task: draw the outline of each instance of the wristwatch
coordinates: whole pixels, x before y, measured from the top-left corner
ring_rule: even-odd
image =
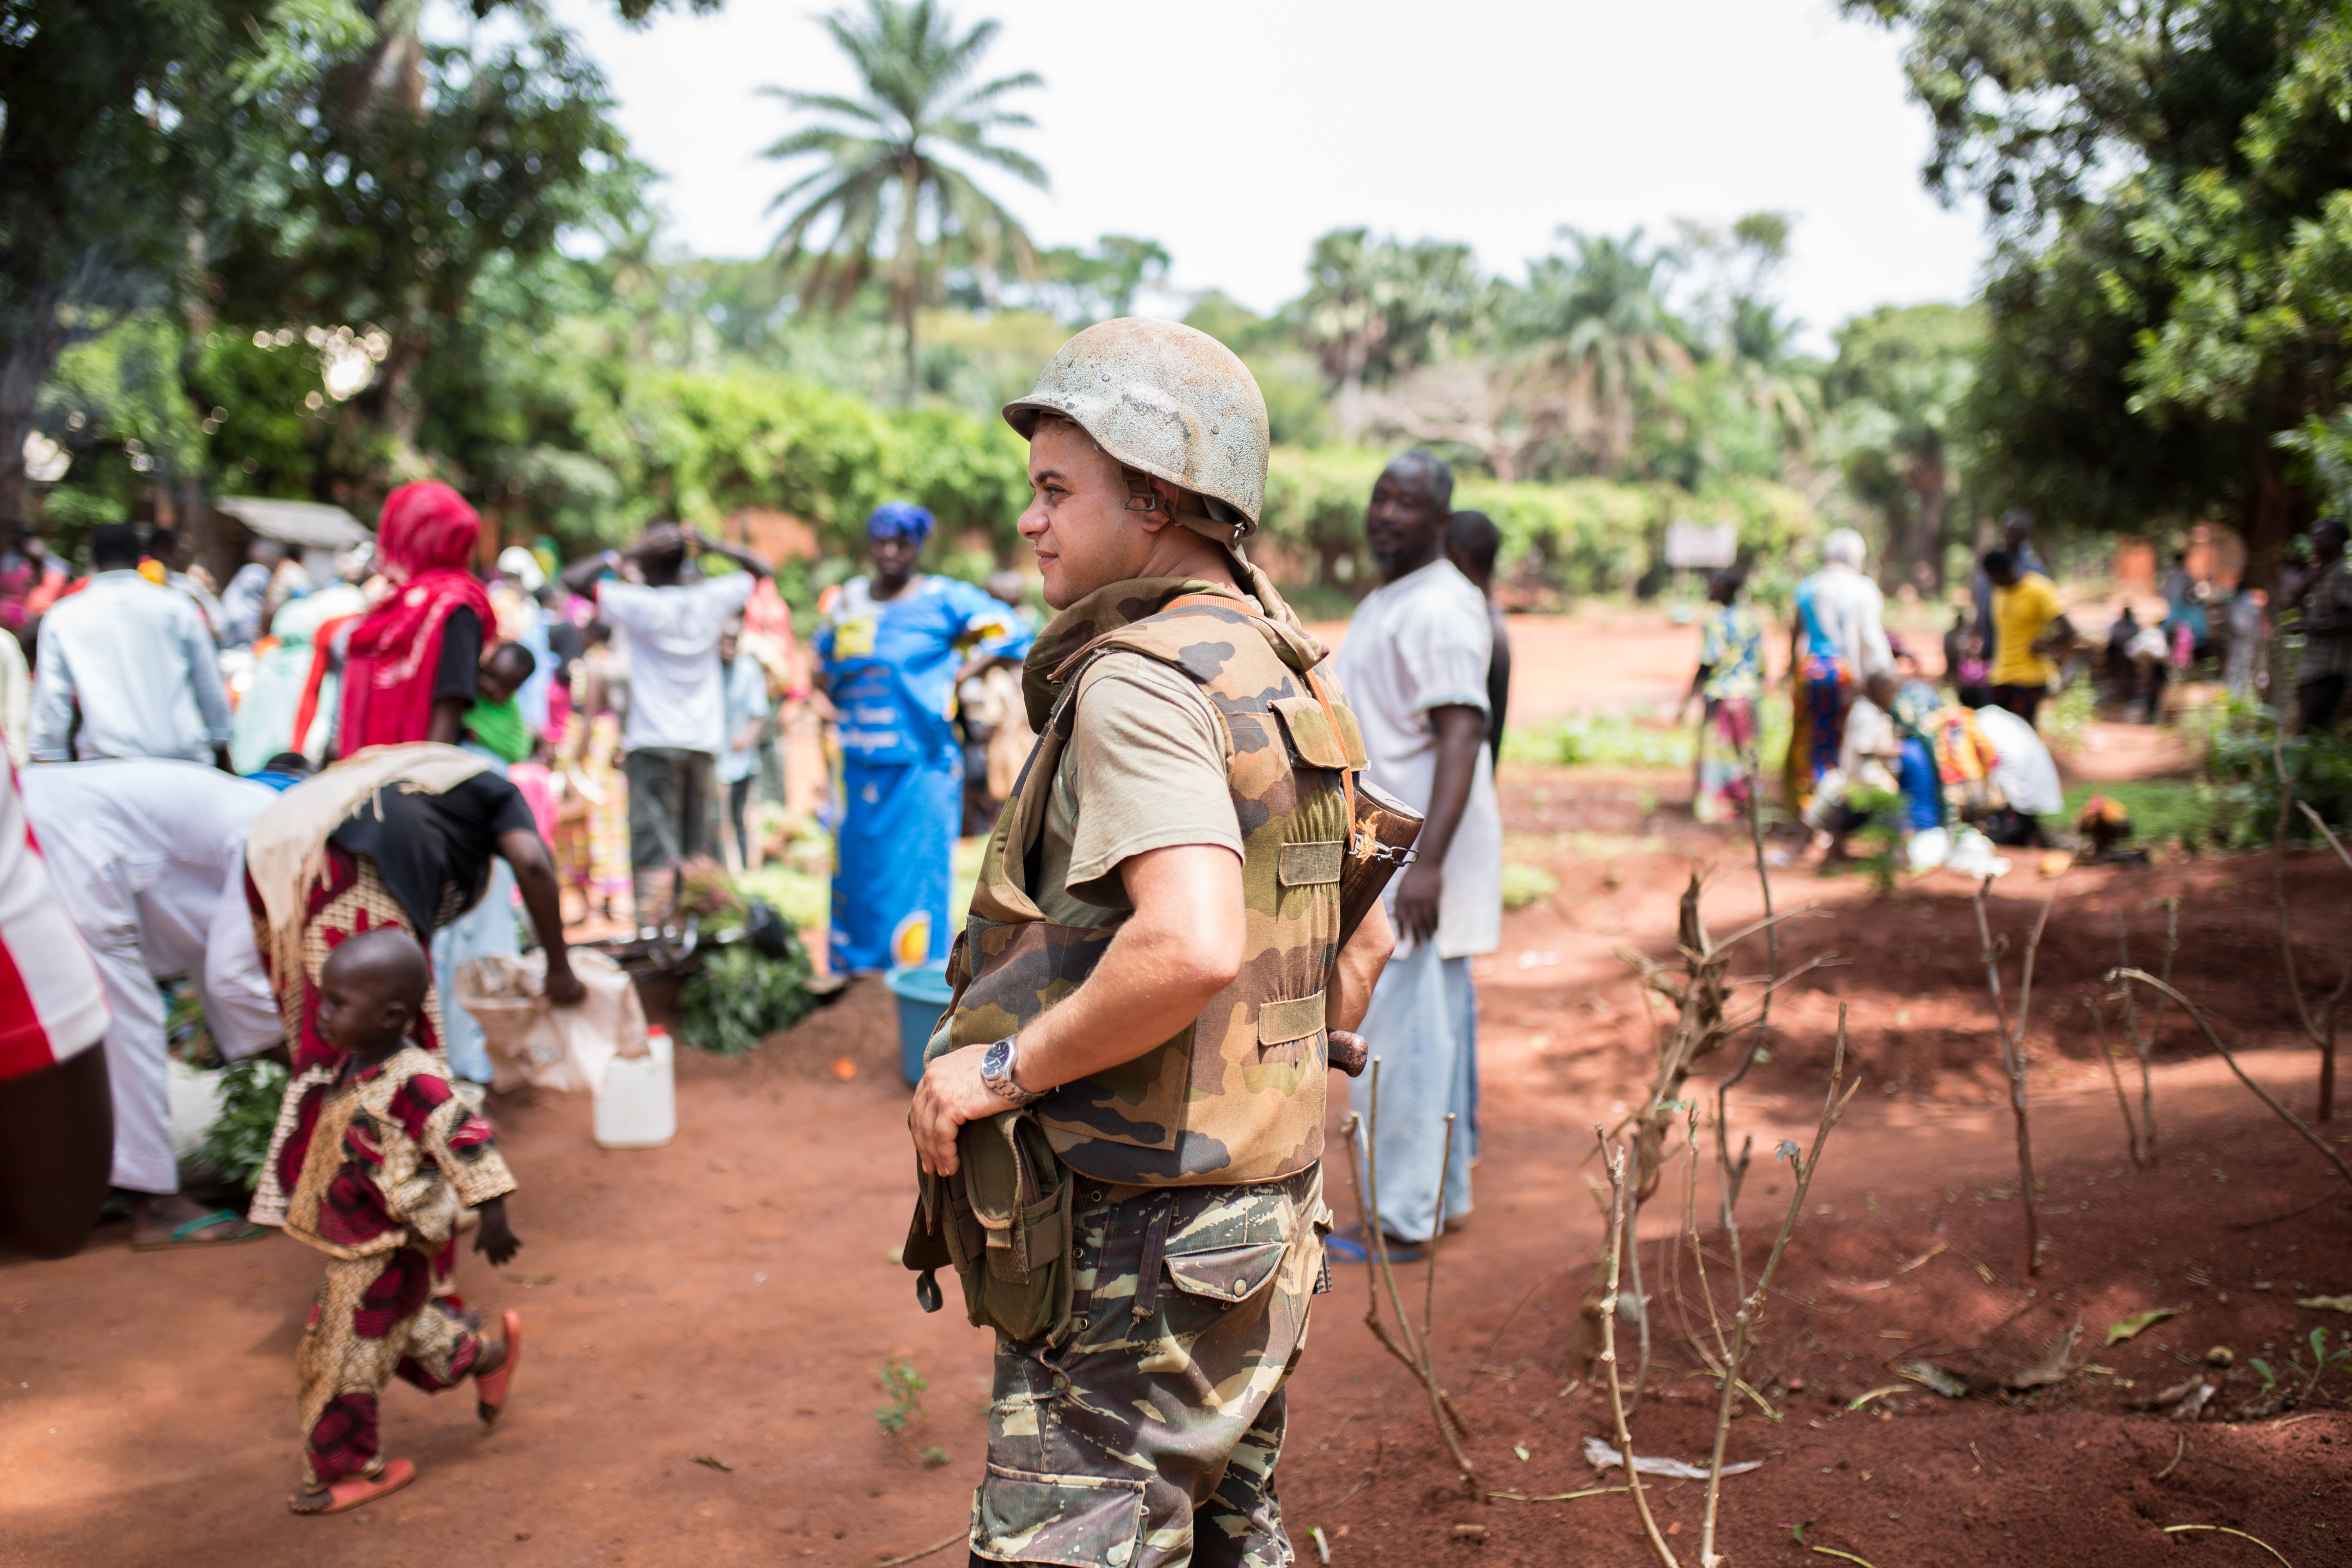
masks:
[[[991,1091],[1016,1107],[1026,1106],[1043,1098],[1047,1091],[1033,1091],[1021,1087],[1014,1079],[1017,1053],[1014,1036],[1008,1036],[989,1046],[982,1059],[981,1071],[983,1083]]]

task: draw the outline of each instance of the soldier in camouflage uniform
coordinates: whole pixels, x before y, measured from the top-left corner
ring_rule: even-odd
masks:
[[[991,837],[970,921],[950,965],[959,996],[937,1037],[909,1119],[928,1193],[941,1193],[972,1318],[1000,1327],[987,1471],[973,1502],[972,1561],[1149,1567],[1293,1563],[1273,1484],[1284,1426],[1283,1387],[1301,1352],[1329,1225],[1319,1170],[1329,1034],[1359,1021],[1391,942],[1378,906],[1342,949],[1339,881],[1361,738],[1317,645],[1240,548],[1263,502],[1267,430],[1262,395],[1240,361],[1208,336],[1170,322],[1126,319],[1092,327],[1066,344],[1006,418],[1030,441],[1034,502],[1021,520],[1058,614],[1027,659],[1024,686],[1038,742]],[[992,1279],[1031,1290],[1017,1314],[993,1305]],[[997,1209],[981,1195],[990,1171],[1019,1169]]]

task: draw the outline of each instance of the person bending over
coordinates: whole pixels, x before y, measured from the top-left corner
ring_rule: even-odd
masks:
[[[340,1513],[400,1489],[415,1478],[414,1462],[380,1454],[378,1395],[394,1374],[432,1394],[473,1378],[480,1420],[491,1425],[504,1410],[520,1349],[520,1313],[503,1314],[504,1339],[487,1342],[451,1289],[457,1236],[469,1209],[479,1218],[473,1249],[502,1267],[521,1248],[504,1207],[516,1184],[487,1123],[457,1097],[439,1059],[412,1038],[431,979],[425,950],[404,931],[380,929],[350,937],[326,960],[320,981],[319,1026],[347,1057],[310,1129],[285,1226],[288,1232],[330,1258],[296,1360],[304,1449],[300,1489],[288,1500],[296,1514]]]

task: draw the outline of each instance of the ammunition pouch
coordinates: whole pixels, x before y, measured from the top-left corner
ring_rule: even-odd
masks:
[[[1024,1108],[964,1125],[958,1132],[959,1169],[947,1179],[924,1173],[903,1257],[905,1267],[919,1272],[917,1300],[929,1312],[943,1305],[935,1271],[952,1267],[963,1292],[969,1321],[1022,1342],[1055,1342],[1066,1332],[1072,1311],[1072,1214],[1076,1175],[1055,1153],[1036,1120]]]

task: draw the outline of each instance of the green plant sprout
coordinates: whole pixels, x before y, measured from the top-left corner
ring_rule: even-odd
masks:
[[[889,1403],[873,1412],[875,1419],[882,1433],[894,1436],[902,1435],[921,1413],[921,1394],[929,1385],[908,1357],[894,1355],[882,1365],[877,1375]]]

